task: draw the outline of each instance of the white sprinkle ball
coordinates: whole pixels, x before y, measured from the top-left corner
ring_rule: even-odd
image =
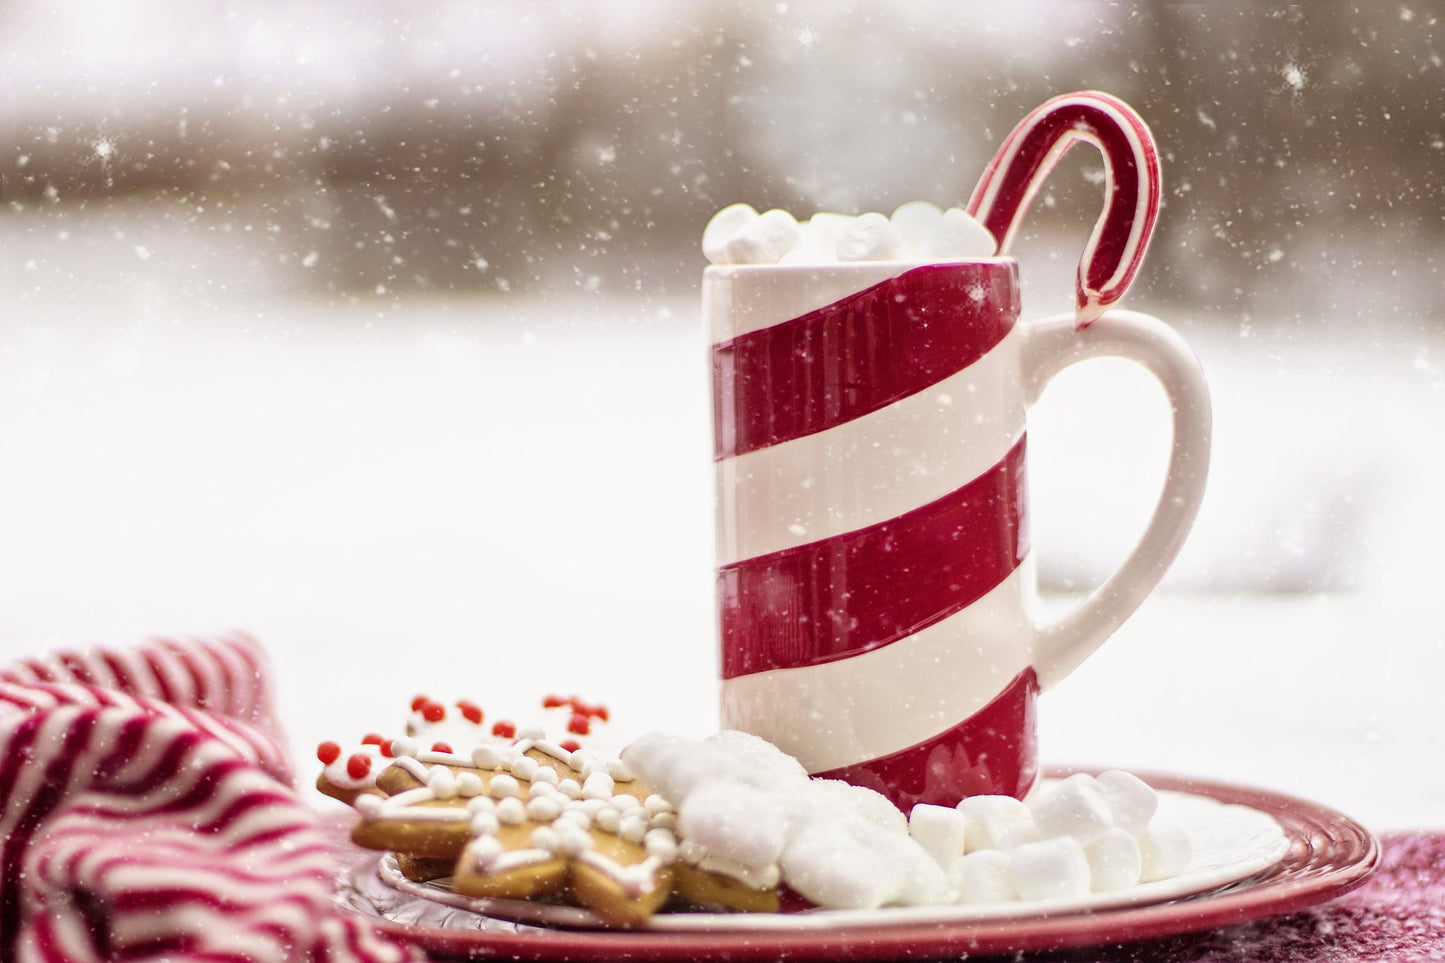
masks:
[[[535,848],[551,852],[556,852],[560,845],[560,835],[552,826],[538,826],[530,836],[530,843]]]
[[[514,826],[526,821],[527,816],[525,804],[517,796],[510,796],[498,801],[496,816],[499,821],[504,825]]]
[[[469,770],[464,770],[456,775],[456,786],[458,795],[468,799],[478,796],[485,791],[485,785],[478,774]]]
[[[433,766],[427,773],[426,785],[436,799],[445,800],[455,797],[457,793],[457,781],[451,770],[444,766]]]
[[[536,760],[526,755],[522,755],[511,761],[509,768],[512,775],[521,780],[531,781],[541,767]]]
[[[629,813],[620,819],[617,835],[625,841],[634,844],[640,844],[649,830],[649,821],[639,814]]]
[[[474,766],[479,769],[486,770],[495,770],[502,767],[505,757],[500,747],[486,743],[477,745],[472,751],[471,758]]]
[[[677,842],[675,837],[671,832],[660,829],[652,829],[647,832],[643,840],[643,846],[648,855],[656,857],[665,862],[669,863],[675,860],[677,855]]]
[[[586,778],[581,790],[584,798],[610,800],[615,788],[614,780],[603,768],[591,772]]]
[[[501,773],[494,776],[490,782],[488,789],[490,795],[499,800],[518,796],[521,788],[517,779],[509,774]]]
[[[601,810],[594,815],[594,824],[601,830],[615,834],[619,831],[622,819],[621,813],[617,809],[610,807]]]
[[[529,818],[537,822],[550,822],[559,817],[563,810],[563,803],[555,796],[544,793],[540,794],[534,793],[526,804],[526,812]]]
[[[470,831],[474,837],[481,837],[493,835],[500,829],[500,822],[494,812],[476,812],[471,817],[469,825]]]
[[[593,841],[590,833],[569,823],[559,821],[556,825],[559,837],[559,846],[561,851],[572,857],[576,857],[589,850],[593,847]]]

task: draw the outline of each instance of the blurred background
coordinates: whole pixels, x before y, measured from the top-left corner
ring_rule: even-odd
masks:
[[[1030,109],[1056,93],[1095,87],[1123,97],[1149,121],[1163,153],[1164,205],[1148,262],[1127,303],[1173,321],[1201,356],[1215,396],[1217,437],[1210,493],[1191,541],[1160,592],[1107,647],[1045,702],[1045,759],[1178,769],[1310,793],[1385,823],[1440,821],[1445,783],[1418,764],[1442,734],[1428,708],[1445,662],[1439,571],[1445,215],[1445,44],[1439,4],[1011,3],[1008,12],[947,2],[487,2],[370,7],[325,0],[190,3],[6,0],[0,17],[0,657],[164,633],[251,629],[276,656],[283,712],[299,747],[396,721],[416,690],[646,692],[636,718],[704,728],[711,723],[711,480],[706,347],[696,308],[701,226],[724,204],[885,214],[908,199],[961,205],[1002,137]],[[1098,361],[1065,374],[1040,405],[1030,433],[1042,585],[1060,605],[1110,572],[1148,516],[1167,449],[1167,416],[1153,383],[1129,368]],[[1016,243],[1030,316],[1068,310],[1079,249],[1099,208],[1100,161],[1080,148],[1051,175]]]

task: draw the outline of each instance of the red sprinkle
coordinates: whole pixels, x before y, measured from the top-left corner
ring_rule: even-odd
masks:
[[[454,752],[452,748],[449,744],[439,741],[432,744],[431,750],[435,752],[448,753]]]
[[[371,759],[363,754],[352,754],[347,761],[347,771],[349,776],[354,779],[362,779],[369,774],[371,767]]]
[[[361,743],[364,745],[374,745],[381,746],[385,740],[381,735],[373,733],[369,733],[362,738]]]
[[[544,708],[556,708],[572,704],[573,701],[559,695],[552,694],[544,697],[542,704]]]
[[[340,757],[342,749],[340,745],[333,741],[322,741],[317,748],[317,757],[323,765],[329,765]]]
[[[464,718],[474,724],[481,724],[484,715],[482,709],[474,703],[467,700],[463,700],[456,703],[457,707],[461,712]]]
[[[436,723],[441,721],[445,718],[446,710],[443,704],[436,702],[428,701],[420,710],[422,715],[425,720],[432,723]]]
[[[559,744],[561,748],[569,752],[577,752],[580,748],[580,743],[575,740],[570,739],[564,741]]]
[[[495,723],[492,728],[492,735],[503,738],[513,738],[516,734],[516,727],[513,722],[502,720]]]
[[[588,716],[579,712],[575,712],[571,717],[567,725],[567,731],[579,735],[588,735],[590,732],[590,720]]]
[[[395,758],[395,753],[393,746],[395,740],[387,740],[379,745],[381,755],[388,758]]]
[[[419,695],[414,697],[411,703],[411,711],[418,711],[424,706],[431,701],[426,695]]]

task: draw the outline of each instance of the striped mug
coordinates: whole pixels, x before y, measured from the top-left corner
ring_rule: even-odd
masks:
[[[723,724],[762,736],[798,758],[811,773],[878,789],[906,811],[917,802],[949,805],[974,794],[1026,795],[1038,775],[1035,699],[1084,660],[1146,597],[1180,549],[1203,495],[1210,436],[1209,398],[1197,362],[1174,330],[1148,315],[1112,308],[1138,264],[1101,269],[1088,259],[1129,257],[1129,244],[1108,235],[1139,230],[1138,209],[1114,191],[1115,213],[1102,217],[1081,269],[1076,313],[1021,324],[1018,264],[1006,256],[944,261],[713,265],[703,273],[703,312],[712,331],[719,607]],[[1026,413],[1052,376],[1075,362],[1103,355],[1139,362],[1162,383],[1173,410],[1173,440],[1166,482],[1146,531],[1117,571],[1060,620],[1039,623],[1026,491]],[[991,222],[986,200],[970,208],[997,238],[1012,235],[1007,223]],[[1058,155],[1057,149],[1025,171],[1036,181]],[[1016,196],[1008,223],[1025,207],[1029,191]],[[1114,281],[1103,294],[1090,277]]]

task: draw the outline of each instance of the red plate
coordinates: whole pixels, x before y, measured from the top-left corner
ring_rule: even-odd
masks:
[[[888,921],[887,910],[878,910],[878,921],[823,930],[748,932],[559,930],[476,918],[481,929],[438,928],[410,925],[380,916],[380,910],[343,899],[343,904],[368,917],[381,929],[437,955],[465,958],[503,957],[517,960],[612,959],[679,961],[813,960],[880,960],[908,957],[1007,953],[1115,943],[1194,932],[1299,910],[1328,900],[1361,885],[1374,871],[1379,860],[1379,845],[1369,830],[1334,810],[1278,793],[1172,775],[1140,774],[1156,789],[1194,794],[1258,810],[1276,819],[1289,841],[1288,851],[1277,864],[1243,881],[1204,894],[1168,902],[1044,915],[1035,913],[978,920],[917,923]],[[375,874],[377,854],[339,843],[348,870],[357,875]]]

